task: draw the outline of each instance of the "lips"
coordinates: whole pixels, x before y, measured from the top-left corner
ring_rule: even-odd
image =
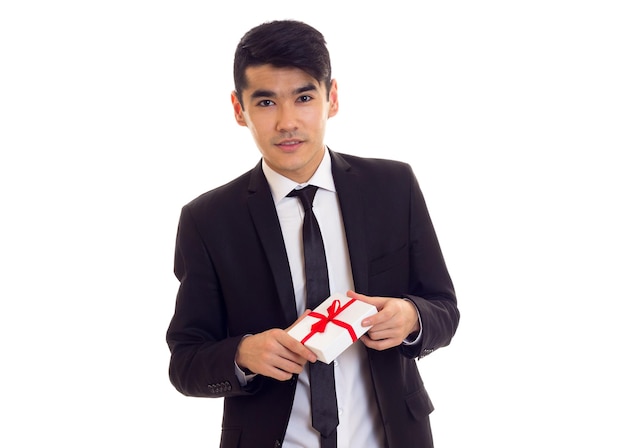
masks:
[[[290,140],[284,140],[277,143],[276,146],[277,146],[283,150],[288,151],[292,151],[298,148],[302,145],[304,141],[302,140],[292,139],[288,139]]]
[[[302,143],[302,141],[300,140],[285,140],[278,143],[279,146],[289,146],[296,145]]]

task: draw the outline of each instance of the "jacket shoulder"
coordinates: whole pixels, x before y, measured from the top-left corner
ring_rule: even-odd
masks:
[[[372,158],[336,153],[332,155],[334,163],[333,166],[333,173],[337,182],[338,177],[348,179],[352,182],[358,182],[362,186],[379,187],[381,184],[389,186],[394,185],[399,186],[407,183],[412,183],[416,181],[415,176],[411,167],[408,163],[396,160],[381,158]]]
[[[407,163],[402,161],[382,158],[362,157],[349,154],[331,152],[332,157],[336,164],[339,168],[363,170],[369,173],[376,173],[387,174],[390,172],[412,172],[411,166]]]
[[[194,198],[184,205],[183,208],[195,211],[205,210],[208,208],[221,208],[234,201],[239,197],[247,197],[248,188],[253,169],[232,180],[227,183],[207,191]]]

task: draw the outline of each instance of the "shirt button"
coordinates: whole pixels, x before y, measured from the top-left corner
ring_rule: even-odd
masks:
[[[339,408],[338,411],[338,415],[342,415],[343,413],[343,408]]]
[[[337,366],[338,365],[338,361],[336,360],[333,361],[334,366]]]

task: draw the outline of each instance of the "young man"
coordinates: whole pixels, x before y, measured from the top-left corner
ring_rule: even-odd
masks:
[[[326,121],[338,112],[337,82],[331,78],[331,64],[323,36],[311,26],[295,21],[275,21],[253,28],[242,38],[236,51],[234,65],[235,90],[231,98],[237,123],[249,129],[263,158],[257,166],[233,181],[198,197],[182,208],[176,244],[175,273],[180,282],[175,312],[166,336],[171,351],[170,376],[173,385],[184,395],[224,398],[221,447],[377,447],[400,448],[433,446],[428,415],[433,409],[414,360],[450,343],[460,320],[454,290],[417,181],[407,163],[358,157],[332,152],[324,143]],[[321,429],[311,421],[311,384],[315,369],[323,363],[301,343],[286,332],[311,307],[306,292],[318,279],[306,281],[303,236],[304,203],[290,193],[309,185],[317,186],[312,208],[322,233],[328,276],[328,289],[377,306],[378,313],[362,322],[371,329],[329,365],[335,387],[331,397],[320,401],[332,404],[330,428]]]

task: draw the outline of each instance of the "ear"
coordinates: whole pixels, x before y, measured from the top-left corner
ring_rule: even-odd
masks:
[[[334,78],[331,82],[329,97],[329,107],[328,118],[335,116],[337,114],[339,106],[338,102],[337,83]]]
[[[231,92],[231,102],[233,106],[235,118],[238,124],[241,126],[247,127],[247,123],[246,123],[244,115],[243,106],[240,102],[235,91]]]

